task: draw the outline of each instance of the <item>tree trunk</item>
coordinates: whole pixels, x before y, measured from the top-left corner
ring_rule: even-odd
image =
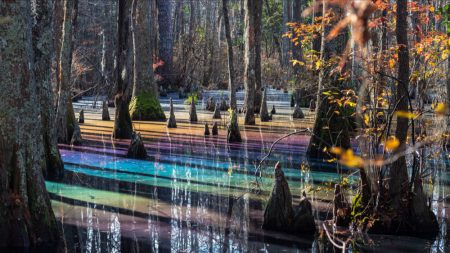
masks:
[[[289,57],[290,39],[286,37],[283,37],[282,42],[282,53],[280,57],[281,57],[282,66],[285,67],[289,65]],[[288,28],[287,24],[290,20],[290,1],[292,0],[284,0],[282,1],[283,9],[283,34],[285,34],[288,32]]]
[[[230,106],[232,110],[233,110],[237,109],[236,94],[235,82],[236,78],[235,76],[234,65],[233,44],[231,36],[231,31],[228,10],[228,0],[222,0],[222,8],[224,20],[226,40],[227,40],[228,66],[228,79],[229,84],[228,86],[230,93]]]
[[[408,90],[410,70],[409,65],[409,55],[407,29],[408,31],[407,20],[407,0],[397,0],[397,14],[396,31],[397,45],[399,45],[398,60],[398,78],[396,94],[397,107],[396,108],[397,111],[408,111]],[[405,156],[401,156],[391,167],[389,179],[389,187],[392,207],[397,208],[400,204],[404,190],[406,190],[408,183],[408,176]],[[409,125],[409,119],[404,117],[397,117],[397,122],[395,134],[400,143],[400,147],[405,145],[407,137]],[[403,148],[398,148],[396,152],[402,152]]]
[[[261,105],[262,97],[262,82],[261,59],[261,52],[262,30],[262,19],[263,1],[254,1],[254,6],[255,10],[253,18],[254,20],[254,33],[255,39],[254,37],[255,53],[255,105],[254,109],[257,114]]]
[[[301,18],[302,8],[302,1],[304,0],[293,0],[293,22],[300,23],[302,22],[302,16]],[[301,61],[303,61],[302,50],[301,45],[301,41],[300,39],[295,43],[298,45],[292,45],[293,50],[292,51],[292,55],[293,59]],[[293,69],[296,76],[298,78],[302,68],[300,65],[296,65]]]
[[[160,71],[160,73],[163,78],[163,85],[167,86],[173,83],[173,50],[172,11],[172,1],[162,0],[157,0],[158,10],[159,36],[159,57],[164,63]]]
[[[244,63],[245,67],[244,74],[244,83],[246,92],[245,95],[245,109],[246,109],[244,122],[248,125],[254,125],[255,123],[254,111],[255,101],[256,75],[256,69],[255,34],[255,20],[254,18],[256,10],[255,5],[256,0],[245,0],[244,3],[245,16],[244,19],[245,28],[244,37],[245,46],[244,55]]]
[[[51,68],[53,47],[53,39],[52,35],[53,23],[53,13],[54,1],[50,0],[36,0],[36,23],[33,28],[33,49],[35,57],[34,61],[36,84],[38,92],[40,104],[40,114],[42,126],[41,132],[44,145],[44,153],[46,164],[44,167],[44,175],[50,179],[58,179],[62,178],[64,166],[57,146],[56,131],[53,124],[55,116],[53,106],[54,104],[51,83]]]
[[[118,62],[117,66],[117,80],[115,102],[115,117],[113,133],[113,138],[126,139],[131,139],[133,129],[129,111],[128,100],[125,94],[130,78],[128,77],[130,68],[128,62],[129,42],[129,35],[131,8],[132,7],[131,0],[119,0],[118,27],[118,47],[117,51],[118,55],[117,58]]]
[[[319,159],[329,158],[329,154],[323,150],[332,146],[341,147],[345,149],[351,148],[349,135],[350,123],[348,120],[351,116],[345,115],[345,111],[341,110],[337,104],[329,101],[328,96],[324,95],[324,91],[333,92],[341,90],[343,84],[340,80],[337,74],[327,77],[322,66],[319,75],[316,108],[316,116],[314,124],[313,131],[308,147],[307,152],[307,157]],[[324,42],[330,27],[323,22],[322,27],[320,57],[321,61],[327,60],[333,54],[339,55],[344,52],[348,39],[346,30],[341,31],[339,35],[331,41]],[[326,13],[327,7],[326,2],[324,1],[322,13]],[[333,10],[336,15],[344,15],[339,9]],[[338,94],[334,97],[337,99],[344,94]],[[337,110],[339,114],[335,113]]]
[[[165,120],[165,114],[161,107],[158,96],[158,91],[155,81],[154,83],[152,52],[153,47],[150,33],[152,25],[151,22],[151,6],[149,0],[140,1],[136,0],[133,0],[134,9],[133,12],[133,27],[132,31],[133,41],[133,54],[134,60],[133,83],[132,99],[130,105],[130,115],[132,120]]]
[[[62,26],[62,37],[60,54],[57,80],[58,84],[58,96],[56,120],[56,128],[58,132],[58,142],[68,144],[70,142],[74,129],[75,117],[71,100],[71,67],[72,61],[73,39],[73,32],[74,22],[76,17],[78,0],[64,0],[64,20]]]
[[[33,60],[31,6],[30,1],[0,1],[0,16],[4,19],[0,24],[0,38],[2,38],[0,69],[0,87],[2,91],[0,95],[0,151],[0,219],[0,248],[17,247],[24,247],[49,245],[55,245],[61,240],[55,217],[51,208],[50,200],[45,188],[43,174],[45,163],[43,142],[41,132],[41,123],[39,119],[39,99],[33,71]],[[50,251],[49,246],[46,251]]]

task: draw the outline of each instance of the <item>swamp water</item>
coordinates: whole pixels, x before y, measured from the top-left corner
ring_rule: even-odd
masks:
[[[336,249],[324,249],[324,245],[316,238],[261,230],[264,208],[273,184],[273,166],[279,160],[288,180],[295,205],[300,200],[301,192],[305,189],[312,202],[317,223],[328,218],[332,209],[331,202],[332,196],[331,183],[340,180],[339,173],[346,175],[353,174],[350,178],[351,184],[356,186],[357,176],[352,170],[338,169],[329,164],[309,164],[304,157],[309,137],[304,135],[294,135],[278,143],[266,163],[261,181],[262,185],[257,195],[254,172],[261,158],[265,156],[274,141],[293,130],[311,126],[314,116],[305,110],[306,120],[292,121],[289,116],[292,108],[274,101],[269,101],[269,109],[275,103],[278,112],[273,122],[261,124],[257,127],[241,127],[242,144],[227,144],[225,125],[226,112],[222,112],[222,120],[218,120],[220,127],[218,136],[203,137],[203,124],[206,120],[212,125],[212,113],[198,109],[199,124],[187,124],[187,108],[181,100],[175,100],[175,112],[179,128],[167,130],[164,123],[135,122],[134,127],[143,136],[149,158],[143,161],[124,158],[129,141],[111,141],[112,122],[101,121],[100,109],[85,110],[86,123],[81,125],[85,145],[78,147],[60,146],[66,173],[63,182],[46,182],[55,214],[63,226],[69,252],[340,252]],[[437,200],[447,195],[450,178],[449,171],[444,168],[439,170],[434,188],[433,210],[440,220],[441,233],[435,241],[408,237],[372,236],[364,240],[365,248],[349,248],[349,252],[450,252],[446,221],[448,214],[448,200]],[[75,110],[89,107],[89,99],[75,103]],[[168,99],[162,99],[164,110],[168,112]]]

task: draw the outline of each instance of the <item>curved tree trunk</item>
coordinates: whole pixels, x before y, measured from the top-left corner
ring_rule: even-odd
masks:
[[[53,124],[55,115],[54,116],[53,103],[54,105],[51,83],[51,71],[50,67],[52,62],[53,42],[52,31],[53,27],[53,14],[54,0],[36,0],[36,23],[33,28],[33,48],[35,57],[34,61],[35,65],[35,75],[40,104],[40,112],[42,127],[42,136],[44,144],[44,153],[46,160],[46,165],[44,168],[44,175],[50,179],[58,179],[62,178],[64,166],[57,146],[56,131]]]
[[[224,20],[226,40],[227,40],[228,65],[228,79],[229,84],[228,86],[230,93],[230,106],[232,110],[233,110],[237,109],[236,96],[235,78],[234,61],[233,48],[233,44],[231,36],[231,31],[229,18],[228,7],[228,0],[222,0],[222,8]]]
[[[158,90],[154,80],[152,55],[153,45],[150,32],[152,27],[151,8],[150,1],[146,0],[144,1],[134,0],[132,39],[133,37],[133,54],[134,60],[133,83],[132,97],[130,105],[130,114],[132,120],[165,120],[165,114],[161,107],[158,96]]]
[[[0,22],[0,36],[3,40],[2,54],[0,64],[0,87],[2,91],[0,95],[0,164],[0,232],[0,248],[15,247],[25,247],[54,244],[61,240],[55,218],[45,186],[42,172],[45,165],[44,154],[44,148],[42,144],[41,123],[38,119],[39,115],[39,99],[33,71],[33,53],[31,27],[31,6],[30,1],[0,1],[0,15],[5,22]]]
[[[75,117],[71,100],[71,88],[70,84],[71,80],[71,67],[72,61],[73,39],[73,28],[77,13],[77,8],[78,0],[64,0],[64,20],[62,26],[61,51],[60,54],[57,79],[58,85],[58,98],[56,120],[56,125],[58,140],[58,142],[68,144],[70,142],[74,129]]]

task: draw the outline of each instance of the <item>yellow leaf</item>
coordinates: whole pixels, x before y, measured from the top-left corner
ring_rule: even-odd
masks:
[[[369,117],[366,113],[364,116],[364,121],[365,125],[369,126]]]
[[[390,59],[389,62],[389,66],[392,70],[395,66],[395,59]]]
[[[397,116],[398,117],[411,119],[415,119],[417,116],[417,115],[411,112],[405,111],[396,111],[396,113],[395,113]]]
[[[434,12],[435,10],[434,6],[430,6],[429,10],[430,12]]]
[[[337,155],[341,155],[343,152],[343,150],[341,148],[337,147],[331,147],[330,149],[330,153],[332,153]]]
[[[400,141],[394,136],[390,136],[392,137],[389,137],[385,144],[385,150],[389,152],[391,152],[398,148],[400,144]]]
[[[436,114],[441,115],[439,116],[443,116],[447,114],[448,110],[448,108],[446,104],[441,102],[437,104],[434,110],[435,110]]]
[[[348,149],[341,155],[340,159],[340,163],[346,166],[351,167],[362,167],[364,166],[364,162],[362,158],[358,156],[354,155],[353,151],[352,149]]]
[[[317,61],[315,65],[316,65],[316,70],[319,70],[321,66],[321,61],[319,61],[321,60]]]

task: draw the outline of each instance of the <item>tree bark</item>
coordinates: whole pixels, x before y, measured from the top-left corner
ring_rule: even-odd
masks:
[[[73,28],[77,13],[78,0],[64,0],[64,20],[62,26],[62,38],[60,55],[57,80],[58,84],[58,96],[56,120],[56,128],[58,132],[58,142],[68,144],[70,142],[74,129],[75,117],[71,100],[71,67],[72,61],[73,39]]]
[[[118,62],[117,66],[117,80],[115,102],[115,116],[113,132],[113,138],[126,139],[131,139],[133,129],[129,111],[128,100],[125,92],[128,87],[130,67],[128,63],[128,53],[130,49],[129,42],[129,34],[131,10],[132,4],[131,0],[119,0],[118,12],[118,40],[117,44],[118,46],[117,52],[118,54],[117,58]]]
[[[254,18],[254,33],[255,39],[254,37],[255,53],[255,105],[254,110],[255,108],[255,113],[258,113],[261,106],[262,96],[262,82],[261,59],[261,52],[262,30],[262,19],[263,1],[254,1],[254,6],[255,10],[253,18]]]
[[[397,12],[396,33],[397,45],[399,46],[398,59],[398,79],[396,91],[397,111],[408,111],[408,89],[410,72],[409,63],[408,38],[407,33],[408,29],[407,20],[407,0],[397,0]],[[402,196],[402,192],[407,189],[408,180],[408,176],[405,156],[401,156],[391,167],[389,179],[389,187],[391,199],[391,203],[394,208],[399,207]],[[404,147],[407,137],[409,125],[409,119],[404,117],[397,117],[397,122],[395,134],[400,143],[400,147]],[[398,148],[396,152],[401,152],[402,148]]]
[[[159,57],[164,63],[160,71],[160,73],[163,78],[163,85],[167,86],[173,83],[173,45],[172,6],[172,1],[162,0],[157,0],[158,12],[159,34]]]
[[[256,72],[256,65],[255,38],[255,22],[254,18],[256,9],[255,8],[255,4],[256,0],[245,0],[244,3],[245,16],[244,19],[245,28],[244,35],[245,48],[244,53],[244,63],[245,67],[244,74],[244,84],[246,92],[245,95],[245,109],[246,109],[244,122],[248,125],[254,125],[255,123],[254,111],[255,105]]]
[[[133,12],[133,27],[132,31],[134,64],[132,97],[130,105],[131,120],[165,120],[165,114],[161,107],[158,96],[158,90],[154,78],[153,70],[152,49],[153,48],[150,31],[152,26],[151,21],[151,6],[149,0],[133,0],[134,9]]]
[[[2,91],[0,95],[0,154],[0,235],[0,248],[17,247],[29,247],[47,245],[54,245],[61,240],[56,222],[44,184],[43,171],[45,165],[43,141],[41,133],[41,122],[39,118],[39,100],[33,69],[34,60],[31,29],[32,25],[31,1],[0,1],[0,16],[4,19],[0,24],[0,37],[2,41],[0,48],[1,53],[0,70],[0,87]]]
[[[230,92],[230,106],[232,110],[238,109],[237,108],[236,95],[235,80],[236,80],[234,68],[233,41],[232,43],[230,23],[228,11],[228,0],[222,0],[222,8],[224,20],[226,40],[227,42],[228,67],[228,84],[229,82],[228,88]]]
[[[62,178],[64,166],[57,146],[56,131],[53,124],[55,116],[53,106],[54,104],[51,83],[51,72],[52,56],[53,48],[53,14],[54,0],[36,0],[36,23],[33,28],[33,49],[35,58],[34,60],[36,84],[38,92],[40,104],[40,115],[42,126],[41,132],[44,145],[44,153],[46,164],[44,167],[44,176],[50,179],[58,179]]]

